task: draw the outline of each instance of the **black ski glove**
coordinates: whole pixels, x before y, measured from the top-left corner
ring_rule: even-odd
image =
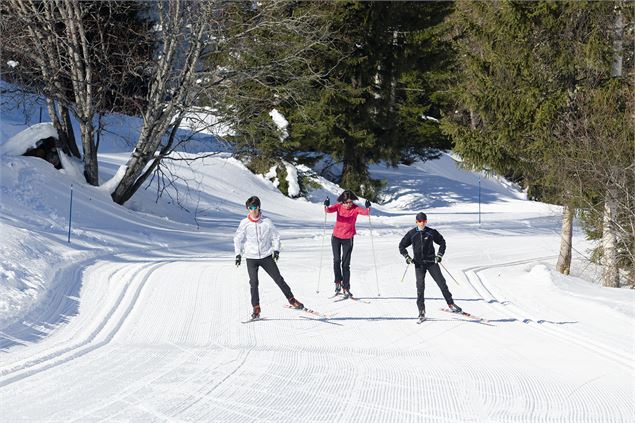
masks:
[[[441,263],[442,261],[442,256],[438,255],[436,255],[434,262],[437,263]]]
[[[365,201],[365,206],[366,208],[370,208],[371,206],[371,202],[368,200]]]
[[[409,254],[405,254],[404,257],[406,261],[406,262],[408,265],[413,263],[413,261],[412,257],[409,256]]]
[[[273,259],[276,263],[279,259],[279,251],[274,251],[273,254]]]
[[[236,255],[235,262],[235,264],[237,267],[241,265],[241,255],[239,254],[240,255]]]
[[[330,205],[330,201],[328,197],[324,200],[324,202],[323,203],[325,207],[329,207]]]

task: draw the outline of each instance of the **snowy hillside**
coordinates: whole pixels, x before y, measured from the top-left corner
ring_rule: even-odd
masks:
[[[351,267],[351,290],[360,300],[334,301],[330,243],[334,215],[324,216],[321,201],[327,194],[333,202],[340,189],[331,183],[302,200],[284,197],[267,179],[252,174],[226,152],[194,162],[175,162],[178,192],[157,200],[153,187],[139,192],[124,208],[112,202],[105,188],[86,186],[74,171],[59,171],[38,158],[15,156],[11,147],[0,157],[0,358],[0,417],[7,422],[58,421],[201,421],[420,422],[424,421],[481,422],[631,422],[635,413],[635,294],[632,290],[600,288],[594,269],[577,258],[573,277],[564,277],[553,271],[559,240],[560,208],[526,200],[523,193],[499,179],[463,170],[449,154],[436,161],[392,168],[372,167],[373,177],[387,180],[385,205],[373,207],[371,219],[359,216]],[[234,266],[233,233],[246,212],[244,202],[251,194],[261,197],[263,212],[275,222],[283,238],[279,268],[298,299],[328,318],[282,307],[287,302],[270,278],[261,270],[260,292],[264,321],[242,324],[251,312],[246,268]],[[429,320],[418,326],[414,271],[407,267],[396,246],[413,224],[415,212],[426,211],[430,225],[443,233],[448,245],[442,268],[457,305],[482,320],[440,311],[445,304],[436,283],[427,277],[426,300]],[[125,161],[138,123],[120,115],[105,140],[100,160],[100,181],[107,181]],[[35,107],[25,120],[22,110],[2,110],[0,146],[34,122]],[[223,146],[202,137],[185,158]],[[590,244],[576,231],[573,248],[584,255]],[[71,184],[73,191],[71,241],[68,237]]]

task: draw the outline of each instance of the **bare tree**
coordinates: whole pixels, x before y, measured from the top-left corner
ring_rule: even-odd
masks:
[[[119,204],[125,203],[153,173],[161,173],[161,163],[184,141],[177,136],[178,125],[192,108],[207,105],[216,110],[219,125],[232,126],[271,107],[271,101],[301,102],[304,94],[303,84],[320,79],[319,74],[311,69],[310,52],[328,38],[327,21],[313,18],[320,11],[316,5],[307,13],[296,13],[297,4],[281,0],[267,0],[259,2],[165,0],[145,3],[154,26],[146,33],[136,33],[128,25],[113,26],[111,16],[115,11],[132,7],[140,3],[122,1],[8,0],[1,11],[17,26],[26,28],[11,35],[1,34],[19,52],[37,65],[33,85],[48,98],[49,111],[58,132],[72,134],[67,109],[72,111],[79,122],[83,148],[86,180],[98,185],[97,143],[95,134],[96,114],[103,112],[116,100],[144,120],[131,157],[109,183],[113,186],[112,199]],[[147,90],[130,93],[116,89],[137,78],[147,82]],[[252,83],[266,90],[266,95],[243,98],[244,92],[236,88]],[[140,54],[129,54],[138,45],[151,53],[147,58]],[[241,118],[234,113],[241,104]],[[275,36],[276,46],[270,39]]]
[[[112,194],[114,201],[121,204],[128,200],[153,173],[162,173],[161,162],[169,158],[178,143],[175,138],[178,125],[188,112],[200,105],[206,105],[216,111],[217,125],[232,127],[244,120],[271,109],[272,101],[302,102],[305,91],[301,88],[322,76],[312,69],[308,57],[313,48],[328,39],[328,27],[314,13],[292,13],[292,2],[273,0],[255,3],[226,1],[214,1],[196,2],[173,0],[156,4],[157,28],[160,35],[160,44],[145,108],[142,113],[143,124],[137,144],[129,160],[116,177],[121,178]],[[246,91],[237,89],[247,84],[253,84],[263,88],[258,96],[244,97]],[[245,20],[245,8],[250,12]],[[275,43],[270,38],[275,35]]]
[[[54,21],[46,20],[53,3],[40,3],[12,0],[2,4],[2,28],[1,32],[3,40],[3,58],[16,57],[20,58],[19,78],[18,83],[34,91],[44,92],[49,115],[59,135],[60,147],[67,153],[80,157],[74,138],[66,97],[68,90],[64,82],[62,60],[56,38],[60,32]],[[38,72],[32,68],[37,68]]]
[[[161,159],[171,151],[172,141],[168,142],[155,157],[163,137],[175,118],[182,115],[193,103],[201,86],[196,83],[196,68],[208,36],[208,19],[214,15],[214,4],[204,2],[176,1],[157,3],[158,26],[160,35],[160,43],[154,75],[150,84],[146,105],[142,113],[143,123],[136,145],[128,161],[120,173],[120,179],[112,194],[113,200],[120,204],[125,203],[159,164]],[[151,167],[146,170],[146,165],[153,160]]]
[[[116,97],[112,88],[121,85],[119,78],[123,75],[130,76],[138,65],[135,61],[135,48],[130,48],[145,34],[132,34],[124,29],[128,23],[113,23],[113,12],[121,14],[128,10],[137,10],[135,3],[120,1],[105,2],[61,0],[10,0],[2,3],[2,11],[7,25],[11,27],[12,31],[3,31],[1,36],[8,47],[8,54],[16,55],[35,66],[21,68],[21,78],[16,82],[45,95],[50,117],[59,134],[63,149],[79,157],[80,155],[75,142],[70,114],[74,114],[79,123],[84,164],[84,174],[88,183],[95,185],[99,183],[98,174],[97,147],[95,133],[95,115],[114,101],[109,97]],[[116,53],[121,49],[127,50],[125,59]]]

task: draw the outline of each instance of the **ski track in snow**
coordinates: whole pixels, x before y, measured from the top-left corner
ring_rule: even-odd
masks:
[[[39,252],[73,255],[59,259],[63,264],[47,287],[49,295],[0,332],[0,414],[2,422],[184,421],[212,422],[632,422],[635,414],[635,371],[633,319],[593,300],[593,289],[573,295],[530,274],[531,268],[553,259],[559,236],[557,219],[541,205],[504,194],[509,190],[492,183],[486,197],[483,225],[476,226],[474,177],[464,174],[454,182],[455,165],[448,160],[427,165],[427,173],[411,166],[389,171],[394,190],[408,189],[408,197],[396,195],[393,204],[369,220],[359,218],[352,263],[352,292],[365,302],[333,301],[329,239],[334,216],[323,216],[320,204],[281,197],[267,182],[246,172],[234,160],[211,159],[196,169],[206,182],[201,231],[182,223],[113,206],[110,198],[80,185],[76,190],[78,226],[72,230],[78,241],[66,250],[58,246],[65,241],[64,220],[59,217],[66,208],[67,183],[61,183],[57,172],[24,158],[13,159],[5,194],[15,197],[3,211],[1,223],[39,234],[26,240],[58,245],[50,250],[25,250],[25,263],[37,260]],[[244,210],[243,199],[255,193],[262,196],[284,239],[279,267],[295,294],[307,307],[332,316],[325,319],[283,307],[286,301],[269,277],[260,271],[260,292],[264,321],[240,324],[251,312],[246,269],[234,267],[231,236]],[[405,265],[396,248],[400,238],[413,223],[411,213],[403,210],[401,199],[426,210],[449,244],[443,270],[456,302],[468,312],[488,320],[485,324],[438,310],[445,303],[435,283],[427,277],[426,300],[429,320],[417,326],[416,293],[412,265],[401,283]],[[159,207],[167,216],[179,216],[173,207]],[[516,277],[529,277],[524,284],[513,284]],[[135,203],[143,212],[147,197]],[[112,168],[124,163],[113,155]],[[430,206],[430,189],[437,209]],[[330,230],[325,238],[324,217]],[[458,286],[449,275],[460,276]]]
[[[635,369],[635,362],[631,353],[624,351],[618,351],[603,344],[596,342],[591,338],[577,335],[571,331],[562,329],[557,326],[568,322],[557,322],[545,321],[537,317],[529,310],[525,310],[513,304],[506,304],[498,299],[487,286],[479,274],[489,269],[513,266],[549,259],[555,260],[557,257],[546,257],[535,259],[517,261],[495,265],[481,266],[462,270],[467,281],[477,294],[490,305],[494,311],[501,312],[506,315],[521,322],[529,325],[533,328],[551,335],[558,339],[564,339],[581,347],[586,348],[602,356],[607,359],[614,361],[632,370]],[[534,323],[540,326],[531,325]]]
[[[144,262],[138,259],[128,263],[100,261],[75,277],[84,279],[90,288],[122,280],[116,296],[85,298],[95,306],[87,316],[79,313],[84,329],[40,342],[38,353],[12,362],[4,359],[0,375],[0,392],[7,403],[17,404],[8,411],[9,421],[56,421],[313,421],[317,422],[454,421],[630,421],[633,401],[626,388],[634,360],[572,333],[565,325],[543,322],[530,311],[503,301],[480,275],[488,269],[541,261],[540,257],[462,268],[467,286],[448,281],[456,299],[470,312],[489,319],[496,326],[488,327],[436,311],[438,290],[432,282],[427,286],[430,321],[418,326],[412,309],[414,300],[413,284],[384,285],[382,297],[368,297],[371,304],[351,302],[335,303],[325,298],[311,296],[314,287],[291,282],[292,289],[301,293],[301,298],[319,311],[338,313],[329,319],[311,318],[279,306],[285,303],[276,287],[264,274],[260,281],[263,314],[272,319],[241,326],[240,321],[250,310],[244,271],[217,260],[198,256]],[[541,364],[540,359],[497,340],[502,329],[509,333],[523,331],[524,342],[542,343],[573,358],[602,364],[603,369],[582,377],[564,363],[554,359]],[[367,281],[366,292],[375,290],[374,267],[356,265],[351,271]],[[378,270],[383,280],[395,279],[395,265],[381,263]],[[281,262],[283,276],[298,281],[303,272]],[[485,339],[476,351],[471,344],[478,338]],[[315,265],[303,267],[314,275]],[[292,262],[292,250],[284,255]],[[452,274],[457,268],[447,265]]]

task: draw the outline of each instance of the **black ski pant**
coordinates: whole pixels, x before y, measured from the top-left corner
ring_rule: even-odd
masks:
[[[292,291],[282,277],[276,264],[271,255],[261,259],[253,259],[247,258],[246,261],[251,291],[251,302],[252,306],[260,305],[259,298],[259,294],[258,285],[259,287],[258,271],[259,267],[262,267],[270,277],[271,277],[281,290],[287,299],[289,299],[293,297]]]
[[[445,279],[442,274],[440,267],[437,263],[427,263],[423,264],[415,264],[417,295],[417,305],[420,312],[425,310],[424,298],[425,284],[425,279],[426,271],[429,272],[432,277],[438,285],[447,304],[453,304],[453,300],[452,295],[449,290]]]
[[[333,263],[335,282],[341,281],[343,289],[350,290],[350,267],[351,255],[353,248],[353,238],[347,239],[343,239],[333,236],[332,236],[331,241],[333,256]]]

